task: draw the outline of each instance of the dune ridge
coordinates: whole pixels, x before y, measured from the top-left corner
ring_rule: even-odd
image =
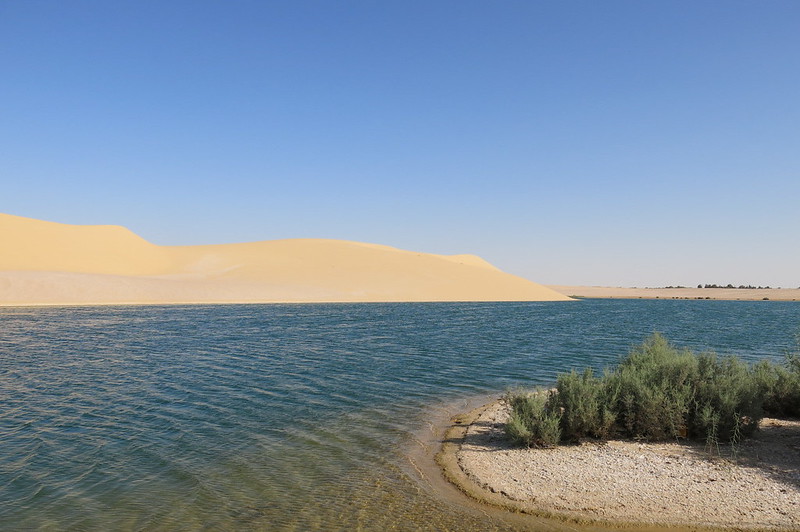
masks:
[[[383,245],[324,239],[293,239],[196,246],[161,246],[148,242],[124,227],[107,225],[81,226],[43,221],[0,213],[0,305],[136,304],[270,302],[541,301],[569,300],[556,291],[517,276],[505,273],[475,255],[436,255],[402,250]]]

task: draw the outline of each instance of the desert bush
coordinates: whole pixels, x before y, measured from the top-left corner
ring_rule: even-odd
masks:
[[[506,433],[514,442],[528,446],[549,447],[557,445],[561,438],[561,412],[553,408],[552,400],[553,392],[538,391],[533,393],[524,393],[520,392],[507,394],[505,400],[510,407],[511,411],[509,419],[505,426]]]
[[[773,400],[780,403],[782,407],[781,411],[784,415],[800,417],[800,347],[796,353],[786,355],[784,362],[784,371],[780,376],[777,384],[778,394]]]
[[[751,370],[744,362],[735,357],[718,357],[712,353],[704,353],[697,356],[698,372],[695,384],[695,407],[689,420],[690,437],[708,442],[724,441],[736,444],[742,436],[750,435],[757,427],[760,420],[763,416],[763,398],[759,393],[759,388]]]
[[[615,411],[620,422],[622,434],[628,437],[652,440],[662,440],[683,436],[686,430],[687,417],[692,407],[694,396],[693,383],[697,374],[697,360],[690,351],[675,349],[661,334],[654,334],[623,359],[615,371],[607,375],[611,385],[616,389],[617,401],[611,408]]]
[[[796,417],[800,417],[800,353],[791,355],[787,355],[786,364],[788,374],[787,378],[788,382],[786,386],[788,390],[785,403],[786,405],[787,414]]]
[[[512,440],[530,446],[553,446],[561,440],[576,441],[585,438],[606,438],[613,434],[622,437],[655,441],[687,437],[705,442],[711,448],[727,443],[734,445],[757,429],[764,412],[775,416],[800,415],[800,351],[786,356],[783,366],[765,360],[750,366],[735,357],[719,357],[712,353],[695,354],[688,350],[675,348],[661,334],[655,334],[636,347],[613,368],[606,369],[602,377],[596,377],[591,369],[558,374],[555,390],[548,392],[507,394],[506,399],[512,410],[506,431]]]
[[[558,375],[556,391],[551,400],[562,414],[560,425],[563,439],[572,441],[587,437],[602,438],[607,437],[615,421],[616,417],[609,406],[608,395],[609,391],[601,379],[595,377],[591,368],[587,368],[582,374],[573,369],[570,373]]]
[[[754,365],[752,369],[752,376],[758,389],[758,393],[763,399],[763,410],[766,415],[777,417],[793,416],[800,417],[800,355],[794,353],[786,355],[783,365],[777,365],[767,361],[762,361]]]

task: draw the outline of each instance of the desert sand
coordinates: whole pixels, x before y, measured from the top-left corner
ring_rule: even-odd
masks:
[[[319,239],[294,239],[235,244],[192,246],[159,246],[146,241],[127,229],[119,226],[76,226],[0,214],[0,305],[147,304],[206,303],[498,301],[561,301],[569,298],[553,290],[520,277],[505,273],[475,255],[447,256],[413,252],[375,244]]]
[[[800,530],[800,458],[797,451],[800,444],[800,421],[764,419],[755,437],[743,441],[734,456],[726,446],[710,453],[700,444],[676,443],[647,443],[631,441],[586,442],[580,445],[563,445],[553,449],[526,449],[512,446],[503,434],[503,425],[508,415],[507,407],[499,400],[454,418],[437,459],[449,480],[474,499],[513,511],[576,522],[645,528],[679,527],[688,529],[765,530]]]
[[[648,299],[702,299],[725,300],[759,300],[782,301],[800,301],[800,288],[741,289],[711,288],[642,288],[620,287],[547,285],[552,289],[569,296],[591,298]]]

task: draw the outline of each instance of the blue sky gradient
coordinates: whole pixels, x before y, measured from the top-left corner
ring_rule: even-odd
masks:
[[[602,2],[365,2],[54,1],[0,1],[0,212],[74,224],[120,224],[158,244],[200,244],[305,237],[357,240],[434,253],[476,253],[507,271],[544,283],[640,286],[710,283],[800,286],[800,8],[798,1]]]

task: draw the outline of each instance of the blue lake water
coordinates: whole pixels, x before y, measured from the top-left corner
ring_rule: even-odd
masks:
[[[781,356],[796,345],[794,337],[800,330],[800,303],[661,300],[585,300],[562,303],[360,304],[14,308],[0,309],[0,530],[48,530],[381,530],[469,530],[514,527],[440,497],[419,480],[407,453],[436,412],[468,399],[516,387],[552,384],[556,373],[570,368],[611,364],[654,331],[662,331],[674,344],[752,359]]]

